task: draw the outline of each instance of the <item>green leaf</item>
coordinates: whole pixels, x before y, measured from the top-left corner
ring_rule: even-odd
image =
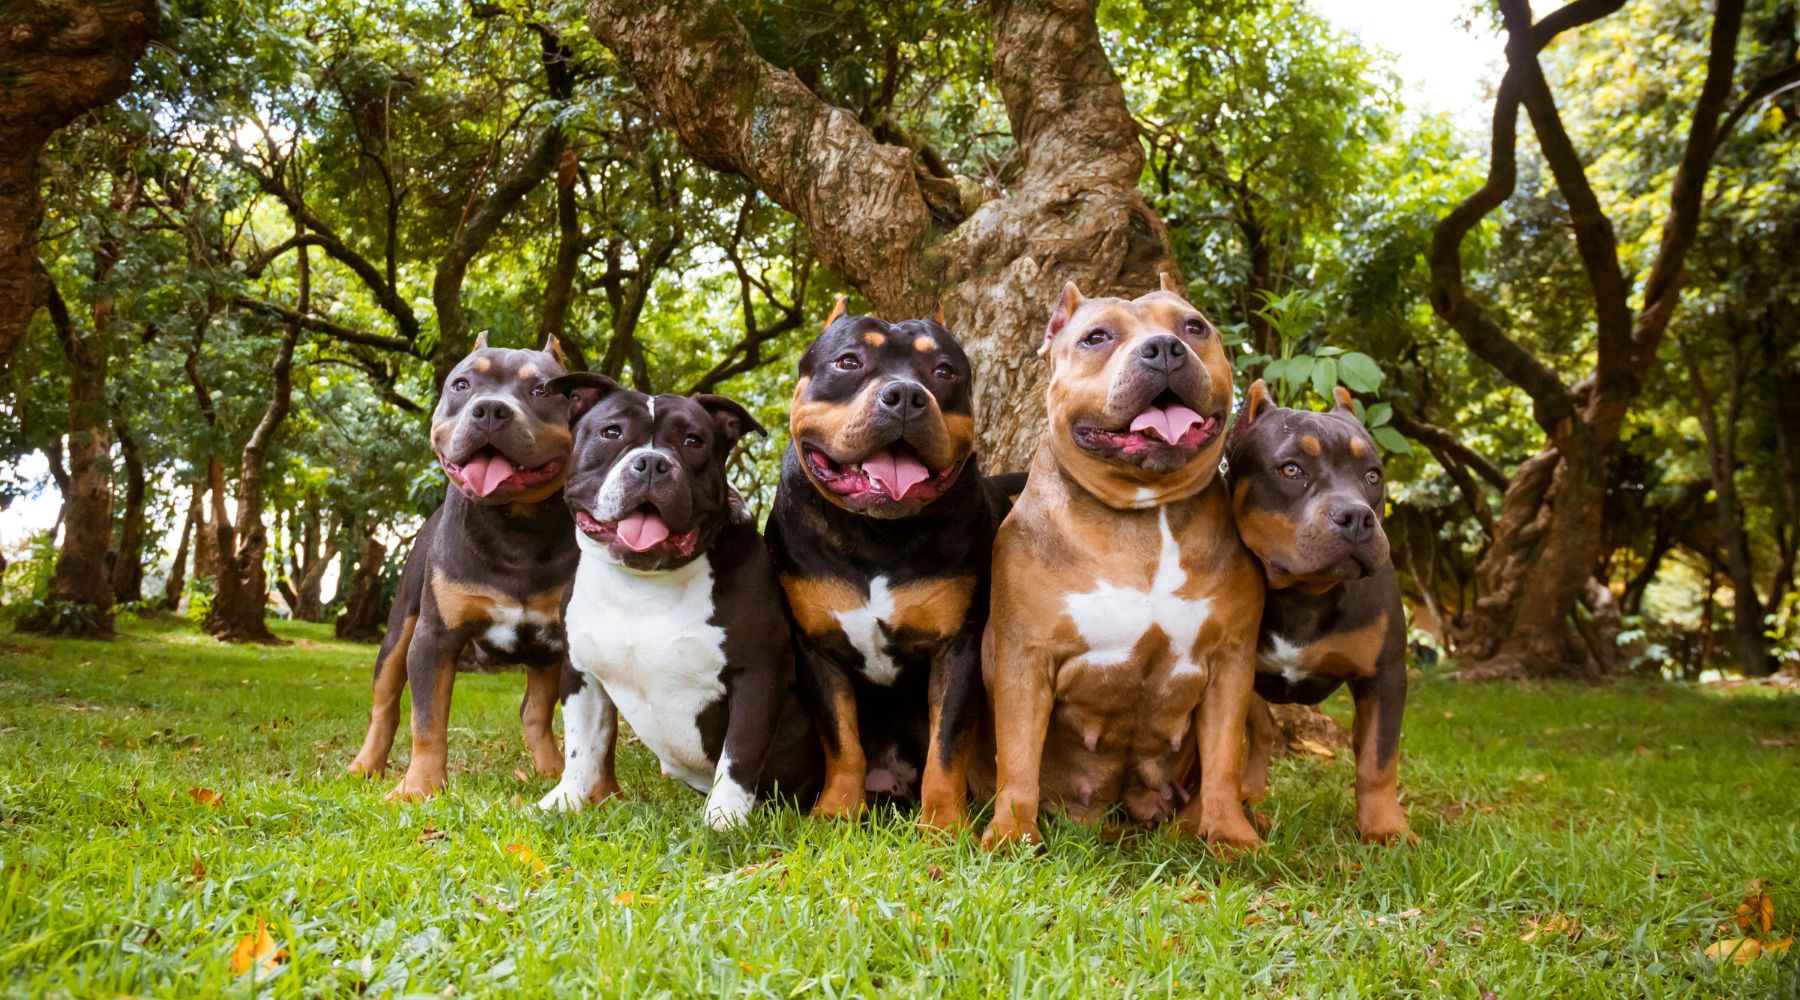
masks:
[[[1333,346],[1321,346],[1315,353],[1321,357],[1335,357],[1345,354],[1345,349]]]
[[[1395,453],[1411,453],[1412,449],[1409,441],[1395,429],[1389,426],[1374,427],[1372,433],[1376,441],[1384,450]]]
[[[1386,426],[1392,418],[1392,407],[1390,403],[1384,402],[1379,402],[1368,407],[1364,415],[1365,423],[1372,428]]]
[[[1314,391],[1329,404],[1334,403],[1333,391],[1338,384],[1339,364],[1337,360],[1328,357],[1317,359],[1314,363],[1311,374],[1311,380]]]
[[[1356,392],[1371,393],[1378,389],[1384,378],[1384,374],[1379,365],[1367,355],[1360,352],[1351,352],[1344,355],[1339,361],[1339,376],[1345,385]]]

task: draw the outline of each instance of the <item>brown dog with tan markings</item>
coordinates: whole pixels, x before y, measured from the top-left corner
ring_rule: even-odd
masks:
[[[1374,439],[1356,416],[1348,392],[1338,388],[1336,409],[1323,413],[1279,407],[1261,380],[1253,384],[1229,445],[1229,476],[1238,531],[1265,568],[1269,587],[1262,618],[1243,792],[1247,802],[1263,798],[1275,727],[1266,702],[1316,704],[1346,682],[1355,700],[1356,822],[1362,838],[1373,841],[1393,841],[1407,836],[1407,820],[1398,799],[1398,751],[1407,685],[1404,657],[1405,627],[1400,591],[1379,514],[1384,506],[1384,470]]]
[[[1217,843],[1247,847],[1259,841],[1239,802],[1239,785],[1263,584],[1256,562],[1237,537],[1219,467],[1234,375],[1216,330],[1164,277],[1162,290],[1131,300],[1083,297],[1073,284],[1065,286],[1040,351],[1050,361],[1049,421],[1023,493],[995,540],[991,614],[982,657],[997,745],[994,816],[982,839],[985,847],[1039,839],[1039,806],[1059,807],[1078,822],[1095,822],[1117,807],[1138,823],[1177,817],[1181,829]]]
[[[520,715],[525,737],[539,774],[560,775],[564,760],[550,728],[566,653],[560,605],[579,558],[572,516],[561,495],[571,446],[569,397],[546,391],[546,383],[567,373],[554,336],[541,351],[490,349],[483,333],[471,353],[450,372],[432,419],[431,443],[451,485],[445,501],[420,530],[409,553],[375,667],[370,724],[362,746],[348,770],[366,776],[383,774],[398,725],[402,690],[412,685],[412,753],[406,774],[388,798],[419,799],[435,793],[446,783],[449,707],[458,658],[471,641],[495,657],[527,666],[527,685]]]

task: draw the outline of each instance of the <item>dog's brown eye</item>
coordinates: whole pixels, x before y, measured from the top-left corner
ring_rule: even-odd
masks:
[[[1372,486],[1377,485],[1381,482],[1382,476],[1380,470],[1371,469],[1365,475],[1366,481]]]
[[[451,384],[452,389],[459,392],[468,390],[470,386],[470,381],[466,378],[460,377],[453,380]]]
[[[1289,462],[1280,467],[1280,471],[1283,476],[1291,479],[1298,478],[1301,474],[1302,470],[1298,464],[1293,462]]]
[[[953,380],[957,377],[957,373],[953,366],[947,363],[940,363],[935,368],[933,372],[934,376],[940,380],[949,381]]]
[[[862,365],[861,359],[853,354],[846,354],[837,358],[833,363],[836,368],[843,371],[852,371],[860,369]]]
[[[1112,336],[1110,332],[1104,329],[1095,329],[1090,331],[1080,339],[1079,343],[1088,347],[1098,347],[1112,340]]]
[[[687,434],[682,442],[684,446],[690,448],[699,448],[704,442],[698,435],[692,434]]]
[[[1187,335],[1197,338],[1203,338],[1207,336],[1209,329],[1206,323],[1202,320],[1198,318],[1189,318],[1185,323],[1184,331]]]
[[[616,440],[622,437],[623,433],[622,428],[618,425],[610,425],[601,430],[601,436],[606,439],[611,440]]]

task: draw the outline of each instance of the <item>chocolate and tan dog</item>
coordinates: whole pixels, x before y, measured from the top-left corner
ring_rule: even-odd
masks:
[[[1049,419],[1023,494],[1001,528],[995,544],[991,615],[985,638],[984,663],[997,755],[994,818],[982,838],[985,847],[1039,838],[1039,806],[1059,807],[1078,822],[1098,821],[1116,807],[1140,823],[1176,816],[1182,829],[1215,842],[1247,846],[1259,841],[1238,798],[1246,714],[1254,666],[1254,641],[1263,601],[1262,574],[1237,536],[1218,469],[1234,376],[1216,330],[1164,277],[1163,289],[1134,299],[1084,298],[1073,284],[1065,286],[1040,351],[1052,366],[1047,397]]]
[[[1263,565],[1269,586],[1262,616],[1243,790],[1247,802],[1264,797],[1274,729],[1267,702],[1316,704],[1347,682],[1355,701],[1356,817],[1359,832],[1365,840],[1390,841],[1407,836],[1406,816],[1398,800],[1398,747],[1407,686],[1404,656],[1405,629],[1400,591],[1381,522],[1385,472],[1374,440],[1355,415],[1348,392],[1337,389],[1337,408],[1327,413],[1281,408],[1260,380],[1253,384],[1229,442],[1229,474],[1235,515],[1241,536]]]
[[[559,607],[577,561],[573,519],[561,495],[571,444],[568,397],[546,391],[546,383],[566,373],[555,337],[541,351],[488,348],[483,333],[472,351],[448,376],[431,425],[431,443],[452,487],[414,540],[376,662],[370,724],[363,744],[348,770],[361,775],[383,774],[398,725],[402,689],[412,685],[412,754],[405,776],[388,798],[419,799],[437,792],[447,781],[447,730],[456,663],[471,641],[493,656],[527,666],[527,686],[520,714],[525,737],[539,774],[560,775],[564,765],[551,728],[566,647]]]
[[[813,814],[834,817],[854,816],[871,796],[919,803],[922,826],[951,827],[967,824],[967,774],[981,712],[979,641],[986,614],[987,577],[993,536],[1008,501],[997,483],[983,479],[973,451],[972,367],[941,319],[892,322],[847,313],[842,299],[802,358],[790,418],[791,440],[768,524],[768,537],[795,630],[797,674],[824,743],[827,775]]]

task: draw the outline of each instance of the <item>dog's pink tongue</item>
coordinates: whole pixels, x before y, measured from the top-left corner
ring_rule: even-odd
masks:
[[[909,453],[900,453],[884,450],[872,455],[861,463],[864,473],[882,487],[890,498],[902,499],[912,487],[930,478],[930,472],[923,463]]]
[[[506,457],[496,451],[472,459],[462,467],[462,475],[465,483],[481,498],[489,495],[515,473],[516,469]]]
[[[670,533],[666,525],[655,512],[641,509],[628,515],[620,520],[617,527],[619,537],[632,551],[642,552],[658,544],[667,538]]]
[[[1180,403],[1164,408],[1153,407],[1138,415],[1130,425],[1130,431],[1136,432],[1148,429],[1167,443],[1174,444],[1193,427],[1204,420],[1198,413]]]

